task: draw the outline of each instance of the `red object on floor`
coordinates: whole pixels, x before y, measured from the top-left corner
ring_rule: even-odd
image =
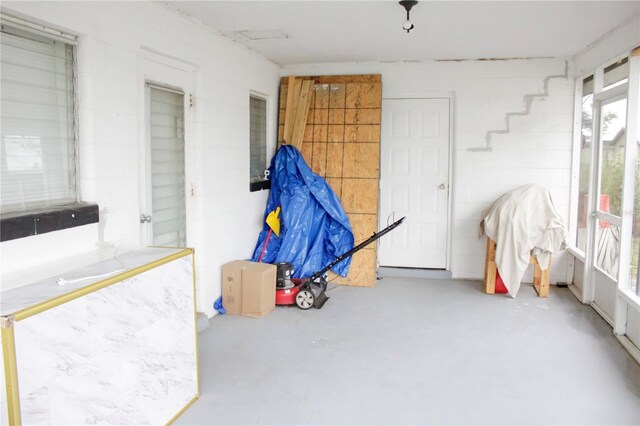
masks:
[[[504,294],[508,293],[508,291],[499,273],[496,269],[495,293],[498,294]]]
[[[295,285],[293,288],[287,289],[276,289],[276,305],[291,305],[295,304],[295,298],[300,289],[300,284],[302,284],[302,280],[300,279],[293,278],[292,281]]]
[[[264,245],[259,258],[258,263],[261,263],[264,255],[270,238],[273,231],[274,230],[270,229],[268,234]]]

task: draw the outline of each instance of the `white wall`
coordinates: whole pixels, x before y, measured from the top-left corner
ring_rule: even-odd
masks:
[[[453,148],[453,171],[452,194],[453,198],[451,271],[454,277],[479,279],[483,277],[485,254],[485,239],[478,239],[478,228],[481,212],[504,192],[522,184],[537,182],[549,188],[559,213],[568,220],[569,207],[573,97],[573,80],[566,77],[566,61],[561,59],[442,62],[360,63],[344,63],[285,66],[281,75],[313,75],[382,73],[383,97],[428,97],[433,93],[455,92]],[[510,118],[510,133],[492,136],[491,151],[473,151],[485,147],[487,131],[506,129],[506,113],[525,112],[525,95],[544,93],[546,78],[548,85],[547,95],[533,99],[529,115]],[[551,278],[552,282],[565,281],[566,255],[560,254],[554,261]],[[524,280],[531,281],[530,271]]]
[[[616,59],[618,56],[627,54],[634,48],[640,46],[640,15],[636,14],[608,32],[600,38],[587,46],[580,52],[576,54],[574,60],[575,62],[573,76],[578,77],[594,72],[595,68],[606,65],[606,62]]]
[[[188,151],[187,173],[195,195],[187,194],[190,212],[188,245],[196,248],[199,309],[213,315],[212,303],[220,294],[220,266],[227,261],[250,256],[260,229],[267,191],[249,193],[249,92],[253,90],[268,96],[271,113],[276,111],[279,71],[276,65],[192,22],[180,15],[152,2],[4,2],[4,11],[23,18],[59,28],[79,36],[78,47],[79,151],[82,200],[97,202],[101,212],[100,223],[1,243],[3,282],[19,280],[25,269],[32,271],[43,265],[55,275],[67,265],[58,260],[103,247],[120,252],[141,245],[140,205],[145,116],[142,109],[144,80],[152,70],[142,58],[154,57],[159,62],[176,65],[184,69],[191,81],[195,103],[191,122],[186,124],[191,135],[186,142]],[[268,152],[274,152],[275,132],[272,124]],[[275,123],[275,115],[271,115],[270,122]]]

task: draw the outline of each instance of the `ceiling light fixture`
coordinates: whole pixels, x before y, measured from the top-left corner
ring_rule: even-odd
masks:
[[[411,23],[410,18],[410,11],[414,5],[415,6],[418,2],[419,1],[414,0],[401,0],[403,1],[399,1],[399,4],[403,6],[405,8],[406,12],[406,20],[403,24],[402,27],[408,34],[414,27],[415,26]]]

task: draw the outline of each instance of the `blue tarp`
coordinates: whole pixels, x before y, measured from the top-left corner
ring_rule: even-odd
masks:
[[[280,219],[281,229],[279,237],[272,233],[262,260],[266,263],[287,262],[293,265],[295,278],[308,277],[325,267],[340,255],[352,249],[354,245],[354,236],[347,216],[338,198],[325,179],[313,173],[297,149],[288,145],[282,145],[272,160],[269,170],[270,174],[271,186],[264,217],[281,205]],[[259,236],[251,260],[258,261],[270,228],[266,223]],[[332,271],[343,276],[347,276],[351,260],[350,256],[335,266]]]

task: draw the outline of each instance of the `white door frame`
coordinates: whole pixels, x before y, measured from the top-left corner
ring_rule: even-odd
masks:
[[[149,117],[147,93],[147,83],[184,93],[184,146],[185,176],[185,207],[186,245],[191,247],[194,243],[196,232],[194,228],[195,210],[194,201],[196,177],[194,167],[194,136],[193,121],[194,116],[190,103],[195,83],[194,73],[198,69],[193,65],[143,48],[140,52],[138,58],[138,98],[139,136],[138,153],[141,160],[139,174],[140,214],[150,214],[151,207],[150,178],[151,167],[150,156],[150,136],[148,127]],[[143,246],[151,245],[153,240],[150,227],[141,225],[140,240]]]
[[[454,133],[454,129],[455,91],[429,92],[386,92],[383,85],[383,91],[382,100],[389,100],[427,99],[449,99],[449,148],[448,171],[448,181],[447,220],[446,241],[445,266],[445,270],[451,271],[451,240],[452,218],[452,202],[454,195],[453,186],[453,175]],[[380,218],[381,210],[381,197],[379,197],[378,215]],[[385,112],[381,110],[381,115]],[[380,188],[380,179],[379,181],[379,190]],[[379,157],[381,162],[382,156]],[[382,169],[380,164],[380,171]]]

